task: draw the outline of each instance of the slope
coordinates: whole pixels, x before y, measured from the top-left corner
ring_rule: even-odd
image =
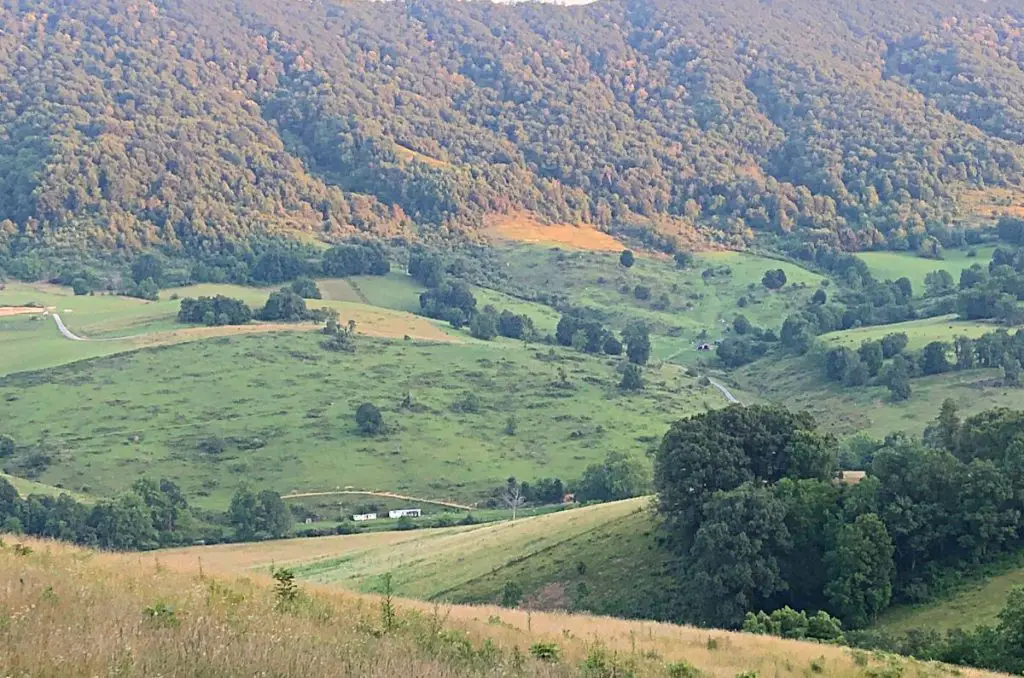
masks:
[[[615,675],[628,671],[637,678],[658,678],[685,675],[732,677],[743,671],[787,677],[813,671],[839,677],[867,676],[890,670],[911,678],[943,675],[949,668],[901,659],[855,655],[841,648],[764,637],[649,623],[634,623],[603,618],[522,612],[495,608],[451,606],[432,610],[423,604],[393,599],[384,615],[378,598],[303,588],[294,603],[275,595],[266,578],[211,576],[191,565],[179,571],[164,566],[159,559],[90,552],[53,543],[19,540],[20,546],[0,548],[0,588],[8,592],[0,606],[7,624],[6,641],[0,648],[0,663],[13,673],[31,675],[93,676],[114,668],[131,675],[229,675],[267,673],[287,675],[387,678],[414,675],[427,678],[505,675],[514,665],[516,675],[540,678]],[[528,648],[542,643],[554,645],[558,658],[547,662],[531,657]],[[964,669],[957,674],[978,678],[992,674]]]
[[[387,490],[426,498],[476,501],[512,476],[531,481],[541,476],[575,479],[588,464],[603,459],[610,450],[626,450],[640,456],[673,418],[726,402],[718,391],[701,387],[677,365],[653,366],[646,371],[647,389],[630,395],[619,390],[618,360],[510,341],[449,344],[358,337],[355,353],[326,352],[315,334],[286,332],[233,336],[132,352],[84,361],[46,371],[12,374],[0,380],[4,403],[4,430],[19,443],[19,453],[3,462],[9,473],[111,497],[141,476],[172,478],[199,504],[224,507],[240,480],[281,492],[331,490],[340,487]],[[373,401],[383,413],[387,433],[377,436],[361,436],[354,415],[360,404]],[[515,417],[514,435],[507,435],[510,415]]]
[[[972,217],[966,195],[988,190],[1017,191],[1024,172],[1020,108],[1002,93],[1021,91],[1024,80],[1021,23],[1011,2],[966,3],[948,0],[907,3],[732,0],[728,3],[609,0],[572,8],[538,4],[322,2],[283,6],[267,0],[153,3],[112,0],[85,5],[67,0],[5,1],[0,7],[0,69],[8,85],[0,96],[0,242],[12,257],[41,244],[73,254],[81,245],[113,253],[159,246],[206,255],[273,232],[329,240],[350,235],[447,237],[482,227],[491,215],[530,211],[548,220],[634,233],[659,244],[748,241],[755,232],[814,235],[815,240],[851,248],[918,249],[928,232],[943,241],[962,239],[964,225],[946,217]]]

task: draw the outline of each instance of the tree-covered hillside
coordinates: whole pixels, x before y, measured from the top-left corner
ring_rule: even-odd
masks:
[[[945,243],[961,241],[966,193],[1019,187],[1024,171],[1024,112],[1015,95],[1024,89],[1024,17],[1010,3],[936,0],[911,3],[818,1],[604,0],[581,7],[432,0],[403,2],[135,1],[2,0],[0,18],[0,244],[15,254],[40,244],[135,250],[155,246],[203,253],[266,231],[315,233],[331,240],[360,232],[380,236],[449,235],[474,230],[485,214],[527,208],[548,218],[623,230],[648,229],[685,241],[703,237],[737,244],[757,232],[794,233],[848,248],[928,248],[927,233]]]

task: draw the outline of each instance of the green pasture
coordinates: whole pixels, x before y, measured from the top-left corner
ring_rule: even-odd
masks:
[[[746,402],[775,402],[796,410],[806,410],[813,414],[821,427],[841,436],[863,433],[878,438],[896,430],[918,435],[935,419],[944,400],[951,399],[958,405],[963,417],[996,407],[1021,408],[1022,390],[1002,386],[1000,370],[971,370],[911,379],[912,394],[910,400],[900,403],[892,403],[888,388],[881,386],[868,386],[849,388],[825,379],[820,361],[813,356],[794,357],[788,356],[763,359],[736,371],[730,375],[740,387],[737,395]]]
[[[911,281],[915,296],[923,295],[925,288],[925,278],[927,274],[939,270],[947,270],[957,282],[962,270],[977,263],[987,267],[992,258],[995,246],[976,248],[976,256],[968,257],[968,250],[944,250],[942,259],[937,260],[920,257],[913,253],[885,251],[859,253],[855,255],[866,263],[873,276],[881,280],[896,280],[905,276]]]
[[[240,481],[282,492],[328,490],[340,487],[392,491],[425,498],[474,500],[512,475],[524,480],[550,475],[569,480],[613,449],[643,456],[660,438],[670,420],[725,403],[718,391],[702,387],[673,365],[645,369],[646,391],[627,395],[618,390],[618,361],[539,345],[524,347],[518,342],[439,344],[359,338],[355,354],[325,352],[316,333],[284,333],[219,338],[125,353],[38,372],[14,374],[0,380],[0,397],[5,431],[19,443],[19,454],[5,462],[7,472],[91,494],[112,496],[143,476],[172,478],[200,504],[222,508]],[[356,407],[369,400],[381,409],[390,432],[377,438],[360,436],[354,418]],[[43,454],[49,462],[30,475],[31,455]],[[510,417],[515,419],[515,435],[505,434]]]
[[[654,356],[659,359],[691,361],[699,356],[696,347],[700,335],[711,341],[723,337],[737,314],[744,314],[755,325],[777,329],[788,314],[807,303],[824,278],[796,265],[745,252],[709,252],[699,254],[693,266],[685,270],[678,269],[670,257],[638,256],[633,267],[626,269],[620,265],[618,253],[578,251],[530,246],[506,246],[497,250],[511,279],[510,286],[521,290],[523,295],[544,294],[563,298],[568,304],[593,309],[604,316],[612,327],[620,329],[633,320],[644,320],[652,328]],[[781,267],[786,271],[788,282],[780,291],[768,291],[760,284],[764,271]],[[650,288],[650,299],[642,300],[635,296],[637,285]],[[663,294],[668,296],[668,306],[658,309]],[[710,269],[718,272],[704,277],[703,272]],[[740,307],[740,298],[745,298],[746,306]]]
[[[962,321],[954,314],[887,325],[862,327],[825,334],[819,338],[830,347],[843,346],[854,349],[858,348],[863,342],[879,340],[891,333],[905,333],[908,338],[907,351],[918,351],[929,343],[936,341],[952,343],[957,336],[976,338],[999,329],[1007,329],[1002,325],[977,321]]]
[[[566,545],[581,536],[605,530],[610,523],[637,513],[650,503],[649,497],[566,510],[540,516],[479,526],[424,531],[398,543],[376,543],[358,538],[340,542],[337,556],[316,560],[294,568],[298,577],[319,583],[336,584],[350,589],[372,591],[379,587],[381,575],[391,573],[396,593],[424,599],[455,600],[466,596],[459,589],[500,573],[510,562],[541,563],[555,553],[567,554]]]

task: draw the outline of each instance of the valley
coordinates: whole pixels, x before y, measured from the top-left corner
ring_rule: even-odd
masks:
[[[0,537],[0,674],[21,675],[643,678],[1022,675],[1024,665],[1024,17],[1011,1],[601,0],[583,3],[349,2],[0,0]]]

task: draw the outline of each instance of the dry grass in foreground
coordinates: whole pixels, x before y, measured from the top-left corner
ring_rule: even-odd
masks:
[[[8,537],[0,552],[0,671],[7,676],[328,676],[453,678],[465,676],[580,677],[584,678],[718,676],[939,676],[952,674],[951,668],[852,652],[844,648],[659,624],[480,607],[432,607],[402,600],[386,606],[380,598],[334,592],[296,590],[258,579],[209,577],[198,571],[170,571],[148,556],[103,554],[54,543]],[[964,670],[957,675],[984,676],[984,672]]]
[[[489,218],[484,233],[494,239],[555,246],[564,246],[577,249],[597,251],[621,251],[626,247],[612,236],[599,230],[591,225],[554,224],[547,225],[540,222],[528,213],[515,213],[504,215],[494,215]]]

